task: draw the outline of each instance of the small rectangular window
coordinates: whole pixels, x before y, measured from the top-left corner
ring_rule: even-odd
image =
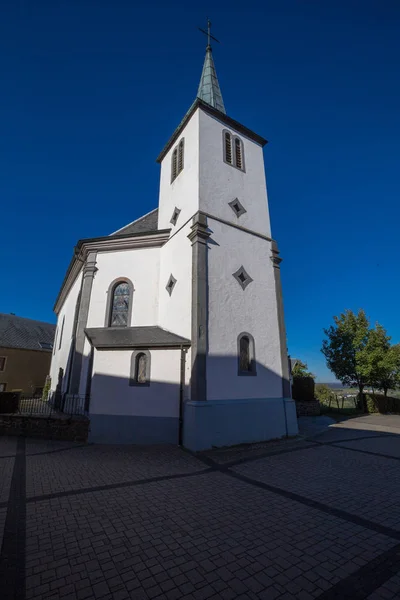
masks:
[[[46,342],[39,342],[39,346],[43,349],[48,350],[52,350],[53,348],[53,344]]]
[[[7,384],[5,383],[0,383],[0,392],[5,392],[6,390],[6,388]]]
[[[2,356],[0,356],[0,372],[4,371],[5,369],[6,361],[6,357]]]

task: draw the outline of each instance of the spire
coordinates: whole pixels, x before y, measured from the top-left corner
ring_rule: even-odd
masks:
[[[208,36],[208,43],[206,49],[206,54],[201,77],[197,95],[197,97],[223,113],[226,114],[222,96],[216,73],[215,67],[212,55],[212,50],[210,41],[213,39],[218,42],[219,41],[210,34],[211,23],[208,19],[207,26],[207,32],[201,29],[200,30]]]

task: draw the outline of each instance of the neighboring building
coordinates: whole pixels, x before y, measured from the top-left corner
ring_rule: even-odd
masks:
[[[158,157],[161,168],[160,192],[158,208],[106,237],[79,240],[54,307],[58,318],[55,350],[51,370],[52,392],[60,391],[66,395],[81,395],[91,418],[91,441],[141,443],[160,442],[179,443],[194,450],[270,439],[297,433],[296,409],[291,397],[277,244],[271,237],[263,154],[265,139],[226,115],[213,61],[211,47],[207,46],[205,61],[196,99]]]
[[[56,325],[24,318],[11,314],[0,314],[0,391],[20,391],[25,396],[41,394],[46,377],[49,373]]]

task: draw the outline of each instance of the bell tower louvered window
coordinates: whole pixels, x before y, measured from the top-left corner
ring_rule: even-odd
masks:
[[[171,169],[171,182],[174,181],[177,176],[177,169],[178,153],[177,148],[175,148],[172,154]]]
[[[224,135],[225,143],[225,161],[230,164],[232,164],[232,138],[230,133],[229,132],[225,132],[225,137]]]
[[[226,130],[223,130],[223,156],[224,162],[244,172],[245,170],[244,152],[243,143],[242,139],[237,136],[232,135],[232,133]]]
[[[237,138],[235,138],[235,157],[236,167],[240,169],[242,169],[242,154],[241,141]]]
[[[179,143],[174,149],[172,153],[171,164],[171,183],[173,182],[184,168],[184,138],[182,138]]]

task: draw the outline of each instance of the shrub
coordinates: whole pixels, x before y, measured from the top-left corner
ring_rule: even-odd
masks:
[[[315,385],[313,377],[300,377],[293,377],[292,394],[293,400],[302,401],[314,401],[315,397],[314,393]]]
[[[49,393],[51,386],[51,379],[49,375],[46,378],[46,379],[42,394],[42,400],[47,402]]]
[[[335,395],[332,391],[326,384],[322,384],[318,383],[315,387],[315,395],[316,399],[320,401],[322,403],[328,405],[329,401],[333,401],[336,399]]]
[[[387,396],[386,397],[382,394],[365,394],[366,398],[367,410],[368,413],[379,413],[383,414],[388,413],[400,413],[400,398],[393,397]]]

